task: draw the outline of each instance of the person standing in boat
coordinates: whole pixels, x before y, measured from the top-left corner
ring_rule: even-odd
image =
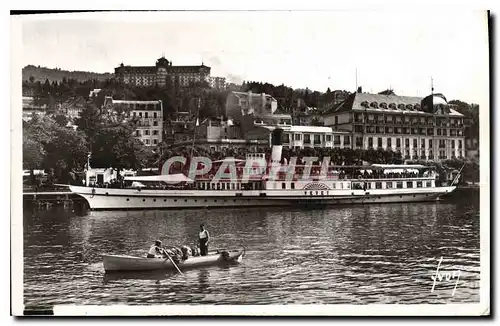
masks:
[[[208,230],[206,230],[204,224],[201,224],[200,227],[199,237],[200,255],[202,256],[206,256],[208,253],[208,244],[210,237]]]
[[[159,255],[161,256],[165,256],[165,253],[162,247],[162,243],[160,240],[156,240],[154,244],[151,246],[147,255],[147,258],[154,258]]]

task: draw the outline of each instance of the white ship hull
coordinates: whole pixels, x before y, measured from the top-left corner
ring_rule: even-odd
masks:
[[[434,201],[441,199],[444,195],[451,193],[457,187],[439,187],[400,189],[371,189],[367,190],[339,189],[333,189],[325,191],[291,190],[176,190],[148,190],[101,188],[70,186],[71,191],[85,198],[93,210],[169,209],[192,208],[225,207],[287,206],[303,205],[308,206],[347,204],[383,203],[413,202]]]

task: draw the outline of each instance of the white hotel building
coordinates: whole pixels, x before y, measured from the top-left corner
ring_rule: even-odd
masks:
[[[162,101],[139,101],[115,100],[111,97],[106,97],[103,107],[110,112],[124,113],[125,117],[130,118],[137,118],[138,120],[137,128],[135,132],[135,137],[141,140],[145,146],[157,146],[162,142],[163,132],[163,114]]]

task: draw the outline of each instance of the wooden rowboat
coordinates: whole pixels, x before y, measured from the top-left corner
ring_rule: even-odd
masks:
[[[103,255],[103,264],[106,272],[133,271],[171,270],[175,270],[175,267],[168,258],[148,258],[123,255]],[[245,248],[236,250],[219,250],[215,252],[212,252],[205,256],[188,257],[188,259],[180,261],[177,265],[180,269],[195,268],[205,266],[233,263],[240,263],[245,253]]]

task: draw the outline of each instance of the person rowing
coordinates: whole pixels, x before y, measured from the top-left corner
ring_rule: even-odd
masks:
[[[151,246],[147,255],[147,258],[155,258],[158,256],[164,257],[167,255],[162,247],[162,243],[160,240],[156,240],[154,244]]]

